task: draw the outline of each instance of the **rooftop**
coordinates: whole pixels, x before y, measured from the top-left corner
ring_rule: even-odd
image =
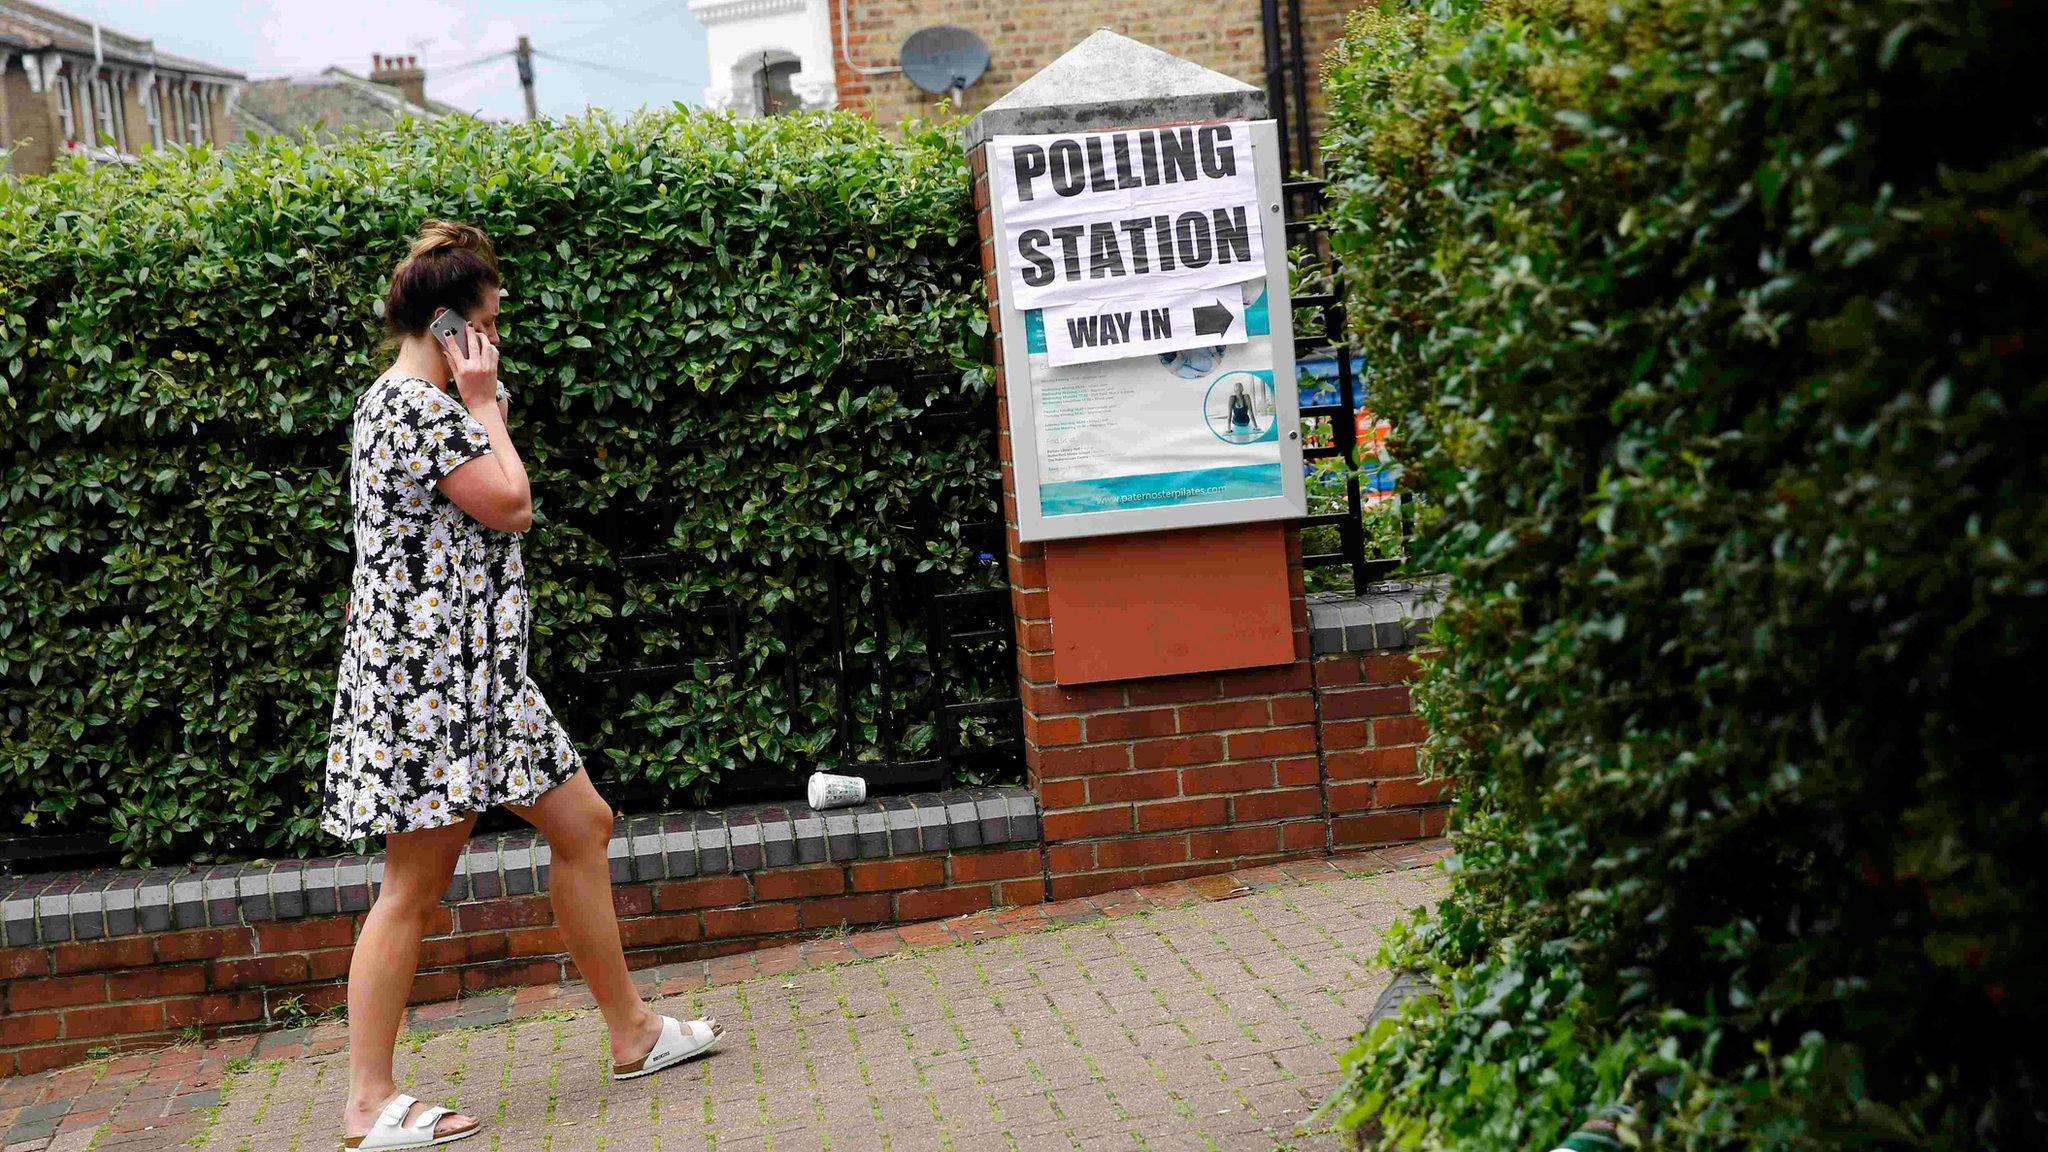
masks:
[[[310,77],[279,77],[252,81],[244,88],[233,109],[238,129],[261,136],[294,134],[309,128],[319,138],[330,138],[350,129],[388,130],[403,117],[430,119],[467,114],[466,110],[430,98],[423,104],[411,102],[397,89],[337,66]]]
[[[105,60],[233,81],[246,80],[245,74],[226,67],[157,50],[152,41],[24,0],[0,0],[0,47],[20,51],[57,51],[80,56],[98,56]]]

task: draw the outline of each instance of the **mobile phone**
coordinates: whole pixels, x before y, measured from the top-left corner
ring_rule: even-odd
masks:
[[[468,355],[466,332],[468,325],[466,317],[452,309],[443,309],[430,324],[430,332],[438,338],[453,336],[460,352],[464,357]]]

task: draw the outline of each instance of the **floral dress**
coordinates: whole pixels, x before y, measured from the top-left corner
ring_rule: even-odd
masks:
[[[356,561],[325,770],[322,828],[342,840],[435,828],[498,804],[531,802],[577,772],[581,758],[527,673],[528,607],[519,535],[489,529],[460,509],[437,488],[438,481],[461,464],[491,451],[487,430],[452,395],[422,379],[387,375],[365,390],[355,408],[350,460]]]

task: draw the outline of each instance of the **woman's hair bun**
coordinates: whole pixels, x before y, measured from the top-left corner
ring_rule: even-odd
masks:
[[[485,290],[501,285],[500,272],[495,250],[487,235],[475,225],[442,219],[425,220],[403,259],[395,267],[386,295],[386,325],[396,337],[422,332],[439,309],[448,308],[467,315],[478,305]]]
[[[484,232],[476,226],[462,222],[439,219],[429,219],[423,223],[405,258],[409,261],[437,252],[453,249],[471,251],[483,256],[487,264],[496,270],[496,259],[493,246]]]

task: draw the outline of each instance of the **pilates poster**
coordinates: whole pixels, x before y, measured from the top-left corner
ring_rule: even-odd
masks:
[[[1027,345],[1036,402],[1040,514],[1050,517],[1279,497],[1284,495],[1280,427],[1263,280],[1253,285],[1260,298],[1241,308],[1248,337],[1239,343],[1059,366],[1049,363],[1045,319],[1040,311],[1026,313]]]

